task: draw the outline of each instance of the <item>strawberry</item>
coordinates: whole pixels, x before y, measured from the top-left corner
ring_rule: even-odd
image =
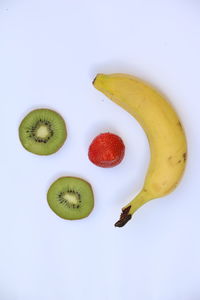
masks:
[[[125,152],[125,147],[123,142],[121,138],[118,136],[114,134],[107,132],[108,133],[103,133],[95,137],[89,147],[88,156],[91,162],[100,167],[106,168],[113,167],[119,164],[122,160],[124,156]]]

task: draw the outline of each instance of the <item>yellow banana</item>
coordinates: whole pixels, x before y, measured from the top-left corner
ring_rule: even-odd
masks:
[[[119,105],[131,114],[140,124],[143,128],[147,136],[150,145],[151,157],[149,167],[145,179],[144,185],[140,193],[128,204],[122,208],[122,212],[119,221],[114,225],[121,228],[131,219],[132,215],[137,209],[150,200],[164,196],[171,192],[178,184],[184,171],[187,155],[187,146],[185,134],[179,118],[171,105],[160,92],[145,82],[133,76],[125,74],[112,74],[108,75],[102,74],[98,74],[94,80],[93,83],[96,88],[110,98],[114,102]]]

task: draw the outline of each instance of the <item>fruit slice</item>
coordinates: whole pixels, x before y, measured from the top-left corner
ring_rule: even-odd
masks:
[[[121,138],[118,136],[114,134],[107,132],[108,133],[103,133],[97,136],[92,142],[89,148],[88,154],[90,161],[94,163],[95,165],[106,168],[113,167],[119,164],[122,160],[124,156],[125,151],[125,147],[123,142]]]
[[[80,178],[74,177],[61,177],[54,182],[50,187],[47,194],[47,200],[50,207],[57,215],[64,219],[72,220],[81,219],[86,217],[90,214],[93,209],[94,205],[94,200],[93,191],[91,185],[86,181]]]
[[[47,155],[52,154],[59,150],[62,145],[63,145],[65,141],[67,136],[67,132],[65,123],[62,117],[56,112],[52,110],[46,109],[38,109],[30,112],[22,121],[19,128],[19,137],[22,144],[25,149],[33,153],[40,155]]]

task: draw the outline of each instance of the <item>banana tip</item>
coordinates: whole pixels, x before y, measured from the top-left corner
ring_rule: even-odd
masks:
[[[95,83],[96,79],[98,75],[96,75],[92,82],[93,86]]]
[[[98,86],[102,79],[104,80],[106,77],[106,75],[102,73],[98,73],[95,77],[93,81],[92,82],[93,85],[95,85],[95,82],[98,78]]]

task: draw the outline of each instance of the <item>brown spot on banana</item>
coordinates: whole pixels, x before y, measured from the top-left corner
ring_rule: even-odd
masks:
[[[187,158],[187,152],[185,152],[184,154],[183,152],[183,156],[184,162],[185,162]]]
[[[163,186],[167,185],[168,181],[163,181],[162,183],[162,187]]]
[[[183,129],[182,125],[180,121],[178,121],[177,124],[182,130],[183,130]]]

